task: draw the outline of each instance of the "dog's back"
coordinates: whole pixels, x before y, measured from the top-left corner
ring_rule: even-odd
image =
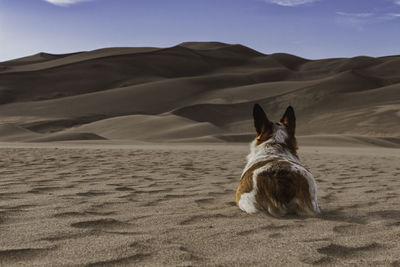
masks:
[[[266,211],[274,216],[279,217],[292,212],[302,215],[307,215],[312,216],[319,212],[316,195],[316,183],[311,173],[301,165],[298,159],[296,151],[297,147],[294,136],[294,113],[293,108],[289,107],[280,123],[271,123],[267,118],[262,108],[256,105],[253,112],[257,133],[257,137],[252,143],[247,165],[244,171],[236,193],[236,202],[240,209],[248,213],[254,213],[258,211]]]
[[[236,193],[236,202],[241,209],[249,213],[253,213],[260,210],[266,211],[272,215],[278,217],[294,212],[301,215],[308,215],[313,216],[315,213],[311,196],[309,183],[306,177],[300,171],[296,171],[296,168],[301,169],[309,174],[302,166],[293,166],[294,163],[281,159],[275,159],[268,161],[263,161],[255,164],[249,169],[243,175]]]

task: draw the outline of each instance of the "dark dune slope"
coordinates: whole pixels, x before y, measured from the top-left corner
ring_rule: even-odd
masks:
[[[55,59],[51,56],[46,60],[43,56],[41,61],[18,61],[18,65],[3,64],[7,69],[0,73],[0,88],[2,88],[0,99],[1,103],[35,100],[50,99],[99,91],[169,78],[196,76],[202,75],[224,67],[240,65],[250,58],[260,54],[252,50],[239,46],[227,46],[214,50],[196,51],[180,45],[165,49],[152,49],[146,50],[124,49],[124,53],[118,53],[118,49],[109,49],[108,53],[88,52],[96,55],[92,57],[86,57],[82,53],[71,60],[63,56]],[[21,65],[25,62],[30,65]]]
[[[78,136],[77,132],[91,133],[96,136],[112,139],[153,140],[145,135],[154,124],[161,125],[158,134],[149,135],[159,140],[173,140],[175,134],[180,141],[209,136],[214,136],[229,140],[226,136],[247,136],[252,132],[251,119],[251,107],[256,102],[262,104],[272,119],[278,120],[286,105],[294,105],[298,119],[298,133],[305,135],[343,134],[352,135],[399,137],[400,128],[400,56],[395,56],[376,58],[364,57],[309,60],[287,54],[265,55],[247,47],[214,42],[188,42],[169,48],[112,48],[62,55],[41,54],[0,63],[0,118],[3,123],[38,133],[46,141],[46,135],[55,132],[61,133],[53,136]],[[123,134],[109,131],[110,126],[120,130],[121,124],[131,125],[122,129]],[[190,129],[178,134],[168,127],[179,129]]]

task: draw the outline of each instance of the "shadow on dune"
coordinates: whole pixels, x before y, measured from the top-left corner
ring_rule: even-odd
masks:
[[[80,126],[90,125],[88,133],[109,139],[122,139],[154,141],[188,140],[229,141],[248,141],[247,134],[252,133],[251,108],[254,103],[261,103],[273,120],[278,120],[283,109],[290,105],[295,107],[298,123],[297,134],[302,135],[342,135],[386,138],[386,143],[372,141],[372,145],[391,147],[399,137],[400,126],[397,122],[399,118],[400,58],[396,56],[375,58],[367,57],[341,58],[310,60],[283,53],[266,55],[241,45],[233,45],[216,42],[189,42],[167,48],[144,47],[140,48],[108,48],[85,52],[57,55],[42,53],[27,57],[0,63],[0,108],[1,120],[33,132],[45,135],[55,132],[77,132]],[[144,117],[135,117],[137,125],[124,127],[124,136],[109,135],[109,129],[115,127],[113,119],[139,115]],[[144,138],[151,124],[150,116],[162,125],[157,129],[166,134]],[[197,129],[187,131],[175,138],[171,134],[175,127]],[[354,142],[369,145],[368,140]],[[174,123],[170,125],[171,116],[175,116]],[[13,140],[24,140],[20,137]]]

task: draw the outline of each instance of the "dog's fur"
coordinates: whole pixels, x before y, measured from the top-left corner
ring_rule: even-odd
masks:
[[[250,153],[247,157],[247,164],[244,168],[240,182],[236,192],[236,202],[240,209],[248,213],[255,213],[259,211],[265,211],[276,217],[280,217],[290,213],[296,213],[300,215],[307,215],[311,216],[321,213],[317,201],[317,187],[314,178],[310,172],[300,164],[297,152],[297,143],[295,137],[295,129],[296,125],[295,116],[293,108],[289,106],[283,116],[279,123],[273,123],[269,121],[263,109],[256,103],[253,109],[254,124],[256,129],[257,135],[256,139],[250,144]]]

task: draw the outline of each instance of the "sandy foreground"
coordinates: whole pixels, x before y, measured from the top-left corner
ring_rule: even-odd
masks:
[[[400,266],[400,150],[374,147],[350,148],[318,147],[301,147],[300,154],[302,161],[314,174],[319,187],[318,195],[323,214],[317,218],[287,217],[283,219],[276,219],[264,214],[248,215],[238,209],[234,202],[236,189],[249,147],[235,144],[195,145],[149,145],[55,144],[13,144],[1,143],[0,148],[0,266],[20,265],[41,266],[98,265],[102,266],[131,265],[143,266],[236,265],[302,266],[313,265]]]

